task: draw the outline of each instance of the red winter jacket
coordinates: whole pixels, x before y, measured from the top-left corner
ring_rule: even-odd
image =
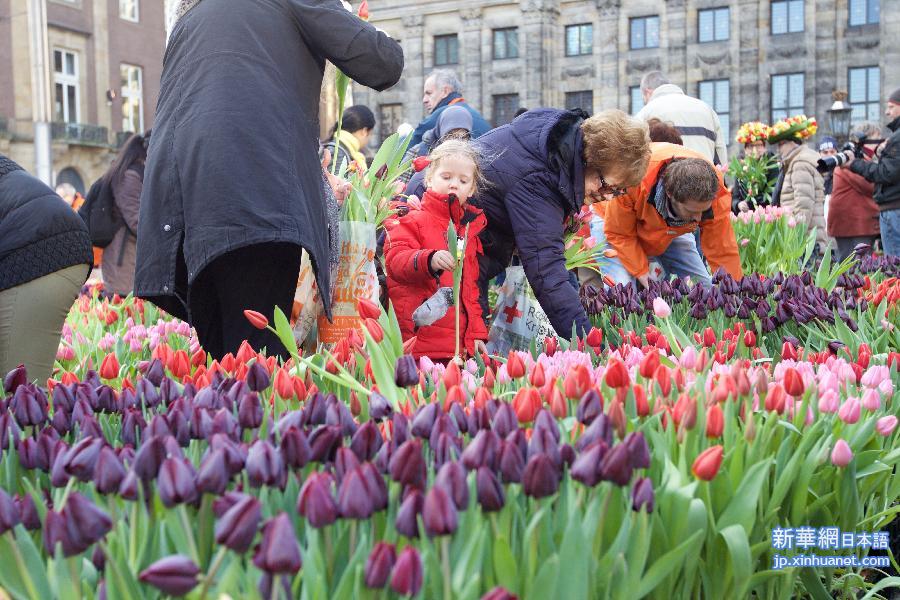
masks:
[[[475,340],[486,340],[488,333],[483,319],[477,283],[479,272],[478,257],[483,251],[478,235],[487,224],[483,211],[467,205],[464,211],[457,201],[448,206],[448,198],[426,190],[420,210],[412,210],[388,230],[385,242],[385,264],[389,296],[396,312],[404,340],[417,335],[413,353],[417,358],[424,355],[434,359],[454,357],[455,312],[452,308],[444,317],[432,325],[413,330],[412,313],[438,290],[437,281],[429,266],[431,257],[437,250],[448,250],[447,233],[451,215],[459,236],[467,235],[461,285],[460,345],[472,354]],[[453,287],[453,274],[449,270],[440,273],[440,286]]]

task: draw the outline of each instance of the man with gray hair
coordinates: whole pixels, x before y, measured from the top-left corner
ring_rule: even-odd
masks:
[[[477,110],[468,104],[462,96],[462,86],[454,71],[446,69],[436,69],[426,79],[424,84],[423,103],[428,116],[416,127],[409,147],[414,146],[420,142],[425,133],[436,126],[441,113],[450,105],[459,105],[465,108],[472,116],[472,137],[476,138],[490,130],[490,126]]]
[[[711,107],[701,100],[686,95],[681,88],[671,83],[661,71],[652,71],[643,76],[640,86],[645,106],[638,112],[637,117],[646,120],[653,118],[672,124],[681,134],[684,146],[700,153],[717,165],[727,165],[727,145],[723,135],[718,115]]]

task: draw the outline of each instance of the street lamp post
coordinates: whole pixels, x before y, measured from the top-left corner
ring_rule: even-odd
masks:
[[[27,10],[31,63],[32,103],[32,115],[34,131],[35,161],[35,175],[45,183],[52,186],[51,112],[49,68],[49,52],[47,30],[46,0],[28,0]]]
[[[834,91],[832,94],[834,101],[831,107],[826,111],[829,124],[831,135],[837,139],[839,146],[848,140],[849,135],[852,110],[844,101],[847,97],[847,93],[843,91]]]

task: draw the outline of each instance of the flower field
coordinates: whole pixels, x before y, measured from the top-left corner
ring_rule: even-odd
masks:
[[[811,272],[798,268],[802,255],[774,267],[758,254],[744,257],[767,270],[737,282],[719,273],[709,289],[674,280],[637,292],[632,288],[582,289],[582,301],[597,326],[584,340],[547,339],[508,356],[476,356],[460,367],[413,359],[392,313],[364,300],[358,306],[361,326],[329,350],[299,355],[287,319],[247,315],[260,327],[271,326],[295,354],[284,365],[246,345],[220,362],[208,359],[188,327],[138,299],[101,300],[89,286],[69,314],[52,379],[34,386],[22,368],[6,374],[0,417],[0,554],[0,586],[11,598],[394,598],[692,598],[887,597],[900,587],[892,533],[900,496],[897,390],[900,386],[900,262],[866,255],[838,266],[824,261]],[[786,240],[799,247],[785,215],[747,219],[737,234],[754,246]],[[779,557],[811,554],[887,558],[888,566],[778,567]],[[849,532],[853,547],[834,541]]]

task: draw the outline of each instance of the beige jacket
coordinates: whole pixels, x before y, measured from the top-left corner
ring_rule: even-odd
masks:
[[[826,247],[828,239],[826,229],[824,213],[825,194],[823,176],[816,170],[819,153],[802,144],[783,159],[784,181],[780,196],[780,206],[791,211],[797,220],[806,223],[809,228],[817,227],[816,237],[822,251]]]

